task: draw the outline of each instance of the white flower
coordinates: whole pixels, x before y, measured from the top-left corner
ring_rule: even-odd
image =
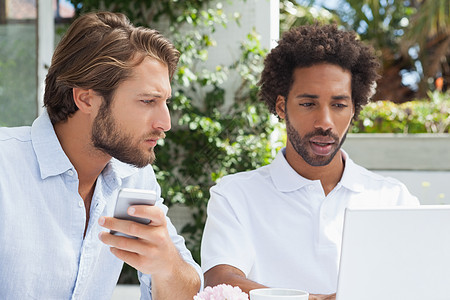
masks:
[[[248,295],[242,291],[239,287],[234,287],[230,285],[225,284],[221,284],[214,287],[207,287],[201,292],[194,296],[194,300],[249,300]]]

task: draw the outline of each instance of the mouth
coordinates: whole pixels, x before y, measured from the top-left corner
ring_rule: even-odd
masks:
[[[165,135],[163,131],[161,134],[153,135],[151,135],[145,138],[144,141],[147,145],[151,147],[155,147],[156,146],[159,139],[164,139],[165,137]]]
[[[309,140],[311,147],[312,150],[315,155],[324,156],[330,155],[333,152],[336,141],[333,139],[329,137],[317,136],[319,137],[314,137]]]
[[[145,142],[148,146],[153,147],[155,147],[157,144],[158,139],[146,139]]]
[[[145,143],[149,146],[151,147],[155,147],[156,146],[159,139],[164,138],[159,136],[157,137],[150,137],[145,139]]]

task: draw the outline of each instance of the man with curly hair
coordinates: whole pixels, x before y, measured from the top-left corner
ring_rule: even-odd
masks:
[[[311,299],[335,299],[344,213],[346,207],[353,206],[366,207],[408,205],[418,205],[418,199],[411,195],[403,184],[394,179],[375,174],[354,163],[341,148],[352,120],[356,119],[361,108],[373,95],[379,64],[371,49],[358,40],[355,33],[338,30],[334,25],[321,26],[315,25],[295,28],[284,34],[277,47],[268,54],[260,82],[260,99],[265,101],[270,111],[286,122],[287,143],[271,164],[252,171],[227,176],[211,189],[211,198],[208,205],[208,215],[202,243],[202,268],[205,273],[205,285],[211,286],[224,283],[240,286],[245,292],[266,286],[299,289],[308,291]]]

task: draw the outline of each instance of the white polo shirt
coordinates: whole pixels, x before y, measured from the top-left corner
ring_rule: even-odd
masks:
[[[409,205],[419,205],[417,198],[411,195],[403,184],[395,179],[383,177],[357,165],[343,152],[345,160],[345,169],[341,180],[333,190],[326,196],[319,180],[308,180],[299,175],[287,162],[282,149],[271,164],[252,171],[226,176],[215,186],[211,188],[211,196],[207,210],[208,216],[203,236],[201,251],[202,268],[204,272],[217,265],[226,264],[238,268],[251,280],[270,287],[298,288],[312,293],[329,294],[336,292],[344,214],[345,207],[367,207]]]

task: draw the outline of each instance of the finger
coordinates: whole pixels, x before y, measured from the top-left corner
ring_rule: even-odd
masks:
[[[153,226],[165,226],[166,224],[166,220],[165,215],[161,208],[155,206],[143,205],[133,205],[128,208],[127,213],[131,216],[150,219],[151,220],[150,225]]]
[[[156,246],[161,246],[165,245],[171,241],[170,236],[167,231],[167,227],[163,226],[155,227],[150,224],[146,225],[131,221],[108,217],[99,217],[99,224],[106,228],[138,238],[138,240],[105,233],[98,236],[107,238],[108,244],[126,250],[131,250],[125,246],[116,244],[122,239],[114,239],[115,244],[111,244],[112,239],[115,237],[125,239],[125,241],[131,240],[143,242],[142,248],[133,248],[133,252],[144,253],[146,248],[151,245]]]
[[[105,244],[113,248],[119,249],[124,251],[138,255],[142,255],[142,254],[146,253],[151,245],[144,240],[140,239],[135,239],[121,236],[117,236],[106,232],[100,232],[99,239]]]
[[[121,260],[125,262],[136,269],[137,270],[141,260],[141,256],[138,254],[120,249],[113,247],[110,248],[111,253]]]
[[[150,269],[144,265],[150,261],[152,261],[152,259],[147,258],[144,256],[134,253],[111,247],[110,250],[112,254],[129,265],[142,272],[148,274],[152,273]],[[157,260],[157,258],[156,257],[153,261]]]
[[[145,238],[148,234],[149,227],[147,224],[143,224],[132,221],[127,220],[123,220],[111,217],[100,217],[98,223],[105,228],[139,238]]]

